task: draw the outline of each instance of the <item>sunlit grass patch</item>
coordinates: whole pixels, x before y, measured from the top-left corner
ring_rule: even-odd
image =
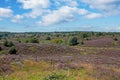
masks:
[[[56,68],[55,66],[53,69],[50,61],[35,61],[29,60],[25,60],[23,61],[23,65],[24,66],[20,67],[14,63],[15,64],[11,63],[11,64],[14,70],[14,72],[8,76],[6,76],[0,77],[0,80],[119,80],[118,79],[117,77],[113,77],[112,79],[112,73],[109,75],[108,73],[104,74],[104,71],[101,70],[105,70],[109,69],[113,71],[114,71],[118,72],[116,71],[118,70],[119,73],[119,69],[114,69],[116,68],[113,66],[114,67],[102,65],[96,65],[98,66],[98,70],[96,70],[95,65],[87,63],[82,63],[78,64],[82,67],[76,68],[71,68],[69,65],[70,64],[72,63],[70,61],[66,62],[66,64],[68,64],[68,67],[66,69],[62,68]],[[53,64],[56,65],[56,63]],[[99,78],[100,76],[100,79]]]

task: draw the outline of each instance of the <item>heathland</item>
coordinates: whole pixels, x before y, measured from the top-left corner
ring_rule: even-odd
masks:
[[[40,32],[16,33],[4,32],[0,32],[0,80],[120,80],[120,33],[114,32]]]

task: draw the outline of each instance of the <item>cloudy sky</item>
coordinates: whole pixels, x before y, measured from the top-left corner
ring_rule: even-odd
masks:
[[[116,32],[120,32],[120,0],[0,0],[0,31],[20,32],[41,32],[60,31],[104,31],[108,32],[109,31]]]

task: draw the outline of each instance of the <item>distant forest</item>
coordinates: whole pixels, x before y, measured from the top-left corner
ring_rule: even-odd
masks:
[[[4,38],[15,37],[36,37],[45,36],[58,37],[74,36],[81,36],[81,38],[84,38],[96,36],[96,37],[103,36],[114,36],[112,37],[117,36],[119,36],[120,34],[120,32],[27,32],[19,33],[15,32],[17,33],[13,32],[0,32],[0,38]]]

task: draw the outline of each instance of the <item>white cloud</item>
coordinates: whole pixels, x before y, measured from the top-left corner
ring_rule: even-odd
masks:
[[[21,15],[16,15],[16,17],[15,15],[11,21],[15,23],[20,23],[21,21],[21,19],[25,18]]]
[[[0,17],[11,17],[13,15],[13,11],[11,9],[7,8],[0,8]]]
[[[31,12],[27,13],[24,13],[23,16],[29,18],[36,18],[47,12],[47,10],[44,10],[50,6],[50,1],[48,0],[18,0],[18,2],[22,3],[22,8],[25,9],[31,9]]]
[[[102,17],[102,14],[98,13],[89,13],[91,14],[87,14],[85,17],[89,19],[99,18]]]
[[[120,14],[120,0],[96,0],[98,1],[94,0],[83,0],[81,1],[89,5],[90,7],[91,8],[96,9],[101,11],[106,15],[113,15]]]
[[[42,14],[43,12],[42,8],[41,10],[37,9],[32,10],[30,13],[28,13],[23,14],[25,17],[30,18],[36,18]]]
[[[22,19],[27,19],[34,18],[35,21],[39,19],[41,20],[37,23],[41,26],[47,26],[56,24],[61,23],[72,21],[76,19],[78,17],[80,18],[82,16],[88,19],[91,19],[98,18],[110,15],[119,14],[120,14],[120,0],[89,0],[17,0],[17,2],[22,3],[21,8],[26,10],[30,10],[30,12],[28,12],[24,11],[20,16],[19,14],[13,15],[13,11],[9,8],[0,8],[0,17],[2,20],[2,17],[11,17],[11,21],[16,23],[21,22]],[[91,11],[87,11],[86,9],[81,9],[81,7],[85,7],[86,5],[87,3],[91,9],[88,9]],[[98,9],[99,11],[99,12],[97,11]],[[9,0],[5,0],[7,1]],[[10,7],[12,7],[11,5]],[[83,4],[84,3],[86,4]],[[82,6],[83,5],[85,6]],[[94,10],[91,10],[92,9]]]
[[[20,3],[22,3],[22,8],[25,9],[31,9],[31,12],[25,13],[21,15],[28,18],[37,18],[42,17],[42,19],[43,20],[39,21],[40,25],[42,24],[43,25],[47,25],[51,24],[50,25],[55,23],[55,24],[57,23],[71,21],[74,19],[74,15],[75,13],[81,15],[87,14],[86,15],[85,17],[90,19],[104,17],[102,16],[106,16],[114,14],[119,14],[120,12],[120,4],[119,6],[120,1],[116,0],[96,0],[98,1],[94,0],[80,0],[82,1],[76,0],[52,0],[54,1],[48,0],[16,0]],[[81,9],[77,7],[84,4],[80,3],[82,4],[78,3],[81,2],[81,1],[90,6],[90,8],[100,10],[100,13],[90,12],[89,10],[89,12],[84,9]],[[54,6],[56,10],[52,10],[51,7],[52,6]],[[68,6],[66,7],[60,7],[62,6]],[[116,2],[119,2],[117,5]],[[68,11],[68,13],[64,12],[67,11]],[[49,19],[47,18],[51,18]],[[62,17],[64,18],[61,18]],[[51,19],[52,18],[52,21]]]
[[[70,4],[70,6],[78,6],[78,3],[75,1],[71,1],[67,4]]]
[[[43,9],[33,9],[31,12],[23,14],[24,17],[31,18],[36,18],[43,15],[44,14],[51,12],[49,11],[51,10]]]
[[[22,7],[25,9],[30,9],[43,8],[48,8],[50,5],[50,1],[48,0],[19,0],[17,1],[23,4]]]
[[[59,23],[63,22],[62,23],[64,22],[73,21],[75,17],[74,14],[84,15],[88,13],[89,12],[84,9],[80,9],[75,7],[72,7],[64,6],[58,9],[59,10],[54,10],[54,11],[42,17],[42,20],[37,23],[41,26],[47,26]]]
[[[65,3],[65,4],[69,6],[74,7],[78,6],[77,0],[62,0],[60,1]],[[61,3],[61,4],[62,4],[63,3]]]

